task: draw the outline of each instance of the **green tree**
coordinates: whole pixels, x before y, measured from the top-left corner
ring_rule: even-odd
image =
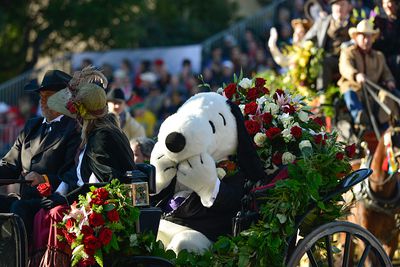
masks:
[[[229,0],[212,1],[192,0],[50,0],[0,0],[0,57],[3,61],[0,65],[0,81],[3,81],[33,67],[41,56],[52,56],[60,52],[74,51],[77,45],[83,46],[84,50],[105,50],[115,48],[129,48],[172,45],[181,45],[200,42],[209,36],[227,27],[232,22],[237,6]]]

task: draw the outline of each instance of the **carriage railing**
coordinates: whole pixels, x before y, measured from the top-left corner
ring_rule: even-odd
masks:
[[[380,101],[378,95],[373,91],[380,91],[385,93],[388,97],[392,99],[400,105],[400,100],[399,96],[397,96],[392,92],[382,87],[368,79],[366,79],[366,81],[363,86],[362,92],[365,100],[367,113],[373,129],[376,136],[378,140],[380,139],[381,135],[379,130],[378,127],[371,104],[369,100],[371,98],[379,105],[386,114],[391,115],[392,111],[390,109],[387,105]]]

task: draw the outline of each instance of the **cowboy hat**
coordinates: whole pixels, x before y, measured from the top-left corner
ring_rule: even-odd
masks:
[[[111,91],[107,93],[107,101],[112,102],[125,102],[125,95],[122,89],[118,88],[114,88],[116,89],[109,90]]]
[[[374,29],[373,26],[372,22],[366,19],[364,19],[359,22],[356,27],[351,27],[349,30],[349,34],[352,39],[354,39],[357,34],[362,34],[373,35],[374,41],[379,35],[379,29]]]
[[[107,103],[107,99],[105,91],[102,87],[96,84],[92,83],[83,83],[75,88],[73,87],[68,87],[59,91],[50,97],[49,98],[47,103],[50,109],[51,109],[72,118],[93,119],[99,118],[105,116],[108,112]]]
[[[299,18],[291,20],[291,24],[292,28],[294,28],[298,25],[302,25],[305,30],[305,31],[309,31],[308,30],[311,26],[311,22],[307,19],[302,19]]]
[[[43,90],[54,91],[58,91],[64,88],[65,88],[68,83],[72,78],[70,75],[60,70],[50,70],[45,73],[44,77],[40,86],[33,80],[24,86],[24,90],[27,91],[34,92],[38,92]]]

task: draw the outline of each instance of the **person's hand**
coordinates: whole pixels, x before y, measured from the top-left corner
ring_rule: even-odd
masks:
[[[366,77],[364,73],[357,73],[355,77],[357,82],[361,84],[364,84],[366,80]]]
[[[275,27],[272,27],[270,30],[270,36],[268,40],[268,47],[270,48],[276,46],[276,43],[278,39],[278,35],[277,31]]]
[[[390,90],[394,90],[396,87],[395,83],[393,82],[395,81],[388,81],[386,86],[388,86],[386,87]]]
[[[57,193],[53,193],[53,194],[47,197],[42,198],[42,199],[40,203],[41,207],[48,210],[53,208],[59,205],[66,204],[67,204],[67,201],[65,197]]]
[[[36,172],[32,171],[28,173],[22,173],[22,177],[23,175],[27,181],[32,181],[31,186],[35,186],[42,183],[45,183],[46,181],[44,177]]]

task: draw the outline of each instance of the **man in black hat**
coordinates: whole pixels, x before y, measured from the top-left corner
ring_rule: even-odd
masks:
[[[326,90],[330,85],[334,85],[340,76],[338,66],[339,56],[342,44],[348,42],[350,39],[348,32],[349,28],[353,26],[350,20],[350,16],[352,9],[351,3],[347,0],[332,0],[328,2],[331,6],[331,14],[316,21],[306,34],[303,40],[313,40],[318,48],[323,48],[325,52],[320,76],[317,80],[317,90]]]
[[[38,92],[40,96],[41,109],[43,117],[34,118],[27,121],[24,128],[20,133],[11,149],[0,161],[0,184],[7,179],[16,179],[29,181],[32,183],[22,186],[20,200],[16,197],[4,197],[0,198],[0,212],[12,212],[17,214],[24,220],[28,234],[32,233],[32,228],[33,218],[35,214],[41,207],[41,203],[44,193],[38,193],[43,186],[38,189],[38,185],[48,183],[51,187],[51,191],[55,191],[60,183],[59,177],[63,174],[58,173],[60,169],[68,169],[74,165],[74,159],[79,145],[81,141],[79,128],[76,124],[75,120],[62,115],[48,108],[47,103],[47,99],[56,92],[66,87],[72,76],[59,70],[51,70],[46,72],[40,87],[31,83],[25,86],[24,90]]]
[[[115,88],[110,91],[107,95],[107,99],[109,112],[113,113],[119,118],[120,126],[123,131],[128,138],[129,141],[133,141],[139,137],[145,137],[145,130],[143,126],[134,119],[126,109],[126,104],[124,92],[119,88]]]

